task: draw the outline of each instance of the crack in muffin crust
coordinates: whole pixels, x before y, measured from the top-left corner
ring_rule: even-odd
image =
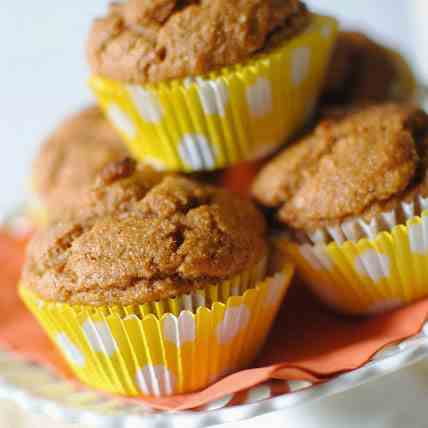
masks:
[[[95,21],[92,27],[88,42],[88,57],[93,73],[97,75],[131,83],[150,83],[196,75],[201,75],[222,67],[243,62],[256,53],[273,47],[304,29],[309,21],[309,14],[304,4],[297,0],[210,0],[188,1],[164,0],[129,0],[124,3],[113,3],[106,16]]]
[[[125,305],[152,301],[174,296],[229,279],[253,267],[266,257],[265,225],[264,218],[251,203],[225,191],[178,176],[167,176],[142,167],[137,168],[133,162],[126,160],[113,166],[109,165],[100,176],[96,186],[88,195],[87,200],[65,221],[52,225],[48,230],[40,233],[31,241],[22,281],[44,299],[72,303],[100,305],[112,302]]]
[[[428,151],[428,116],[421,110],[413,106],[390,103],[372,106],[346,109],[321,123],[314,131],[274,158],[260,173],[253,185],[253,195],[260,203],[277,209],[279,220],[292,228],[312,232],[320,228],[337,225],[356,215],[367,220],[380,213],[391,209],[402,201],[413,198],[415,194],[428,195],[427,157]]]

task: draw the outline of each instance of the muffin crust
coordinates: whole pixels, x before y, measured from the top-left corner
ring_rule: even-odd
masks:
[[[376,43],[362,33],[354,32],[341,32],[338,36],[322,97],[322,104],[330,105],[369,102],[382,102],[391,100],[393,82],[398,78],[396,66],[388,49]]]
[[[105,118],[99,108],[91,106],[66,119],[45,142],[33,163],[32,176],[32,188],[48,211],[49,218],[57,218],[63,215],[64,211],[79,202],[85,189],[93,184],[95,177],[108,162],[120,160],[128,154],[118,135]]]
[[[260,173],[253,185],[253,195],[262,205],[278,208],[278,220],[296,229],[312,232],[321,227],[336,225],[357,215],[368,220],[418,193],[428,195],[427,163],[428,145],[428,116],[421,110],[410,105],[383,104],[368,107],[348,109],[323,122],[310,134],[274,158]]]
[[[265,225],[264,218],[251,203],[225,191],[178,176],[150,175],[148,182],[144,173],[122,165],[99,181],[86,206],[82,209],[80,218],[55,224],[35,237],[29,246],[22,282],[44,299],[75,304],[99,305],[110,304],[140,304],[178,295],[228,279],[252,267],[266,256]]]
[[[204,74],[221,67],[241,63],[263,49],[272,47],[272,41],[278,42],[294,35],[304,28],[309,21],[309,15],[304,5],[298,0],[181,0],[129,0],[124,3],[113,3],[106,17],[95,20],[90,32],[88,43],[88,57],[93,73],[100,76],[130,83],[153,83],[166,80]]]

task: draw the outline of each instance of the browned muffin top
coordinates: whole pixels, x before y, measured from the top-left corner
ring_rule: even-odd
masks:
[[[393,82],[397,77],[397,69],[389,50],[376,43],[363,34],[356,32],[341,32],[338,36],[329,71],[327,75],[322,102],[324,104],[347,104],[367,101],[378,102],[386,101],[391,99]]]
[[[171,79],[204,74],[218,68],[243,62],[259,51],[270,45],[272,35],[280,33],[282,41],[298,32],[309,22],[309,15],[303,4],[298,0],[129,0],[124,3],[113,3],[107,16],[95,21],[92,27],[88,42],[88,55],[93,74],[117,80],[136,83],[152,83]]]
[[[233,277],[261,261],[266,254],[265,227],[264,219],[252,203],[219,189],[177,176],[150,175],[148,182],[144,171],[135,171],[131,163],[117,168],[111,168],[99,182],[80,218],[73,221],[57,223],[35,237],[29,247],[22,281],[44,299],[75,304],[101,305],[108,304],[139,304],[177,295]]]
[[[253,194],[258,201],[267,206],[278,208],[278,219],[295,229],[302,229],[308,232],[312,232],[321,227],[338,224],[350,217],[358,215],[368,219],[379,213],[392,208],[395,204],[417,193],[428,194],[428,184],[427,169],[428,139],[426,135],[428,128],[428,116],[421,110],[413,106],[393,104],[384,104],[356,109],[344,110],[342,116],[337,115],[321,123],[312,133],[285,150],[268,164],[260,173],[253,186]]]
[[[111,126],[97,107],[89,107],[66,119],[45,142],[33,163],[32,178],[33,189],[47,209],[49,218],[56,218],[62,215],[65,210],[79,202],[83,191],[92,184],[96,176],[107,163],[123,158],[127,152],[118,135]]]

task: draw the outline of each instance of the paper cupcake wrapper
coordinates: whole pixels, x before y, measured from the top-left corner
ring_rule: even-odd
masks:
[[[258,158],[274,150],[302,126],[315,108],[328,66],[337,31],[336,21],[332,18],[314,15],[308,29],[269,53],[261,54],[244,64],[225,68],[206,76],[160,83],[155,85],[133,85],[94,76],[90,79],[90,85],[107,116],[122,135],[131,152],[136,158],[160,169],[190,172],[223,168],[245,160]]]
[[[396,208],[373,217],[369,222],[357,216],[346,221],[338,225],[321,228],[310,234],[307,234],[302,231],[298,232],[295,237],[299,243],[326,244],[333,241],[339,245],[349,240],[355,242],[363,238],[374,239],[381,231],[390,231],[397,225],[404,224],[409,220],[416,216],[421,216],[422,212],[428,209],[428,198],[424,197],[420,195],[416,195],[413,200],[401,203]]]
[[[197,305],[189,303],[188,296],[176,299],[174,304],[159,302],[153,305],[151,313],[144,307],[105,307],[95,308],[43,302],[24,286],[20,287],[21,296],[63,355],[78,378],[83,382],[99,390],[129,396],[147,395],[160,396],[189,392],[201,389],[230,372],[247,366],[255,357],[262,346],[291,280],[293,269],[290,264],[286,264],[282,271],[237,295],[231,295],[223,302],[217,301],[208,306],[196,296]],[[216,292],[209,290],[205,301],[211,300],[208,294]]]
[[[428,205],[428,199],[419,196],[412,203],[404,203],[396,210],[381,215],[368,224],[359,219],[355,219],[352,225],[342,225],[335,230],[335,241],[325,244],[296,243],[284,240],[283,244],[288,254],[296,264],[297,270],[303,279],[320,299],[340,312],[352,314],[373,314],[399,307],[424,297],[428,296],[428,211],[424,211]]]

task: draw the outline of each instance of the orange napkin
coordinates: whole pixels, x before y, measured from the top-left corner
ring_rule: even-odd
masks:
[[[270,379],[324,381],[336,375],[362,366],[379,350],[387,345],[415,334],[420,330],[428,314],[428,299],[378,317],[368,319],[348,318],[340,316],[328,311],[313,298],[297,280],[292,287],[279,315],[269,339],[259,358],[250,369],[244,370],[229,376],[200,392],[178,396],[159,398],[137,398],[141,401],[157,409],[179,410],[193,408],[206,404],[227,394],[239,392]],[[50,366],[63,375],[70,376],[63,362],[33,318],[26,310],[17,297],[16,287],[23,259],[25,240],[17,240],[0,231],[0,278],[2,289],[0,304],[0,345],[30,360]]]
[[[240,194],[244,196],[248,197],[250,193],[250,188],[255,176],[256,176],[262,165],[261,161],[247,161],[225,169],[221,175],[217,183],[218,185],[223,187],[230,191]]]

